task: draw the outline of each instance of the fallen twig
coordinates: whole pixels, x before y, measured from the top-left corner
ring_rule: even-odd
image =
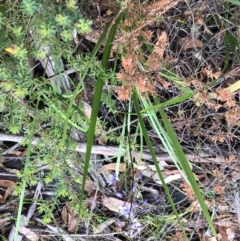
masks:
[[[209,157],[209,154],[207,153],[202,152],[201,155],[197,155],[192,153],[189,153],[185,154],[188,160],[195,162],[207,163],[211,162],[218,163],[225,163],[225,162],[224,158],[219,156],[213,157]],[[92,154],[98,154],[106,156],[115,156],[119,154],[119,148],[116,146],[97,145],[93,145],[92,148]],[[25,137],[20,135],[16,135],[0,133],[0,141],[7,141],[19,143],[23,142],[25,139]],[[164,153],[155,153],[156,158],[159,163],[161,169],[164,169],[164,167],[169,166],[166,162],[167,161],[173,161],[168,153],[162,152]],[[152,160],[152,156],[147,152],[132,151],[131,153],[134,158],[139,159]],[[75,150],[76,151],[80,153],[85,153],[86,151],[86,143],[78,143],[78,144]],[[34,137],[31,144],[35,145],[41,138],[37,137]],[[126,154],[127,151],[123,149],[121,153],[122,156]]]
[[[92,154],[98,154],[106,156],[113,156],[118,155],[119,149],[118,147],[114,146],[97,145],[93,145],[92,148]],[[0,141],[9,141],[19,143],[23,142],[26,138],[24,136],[8,134],[0,133]],[[160,154],[156,154],[156,158],[159,162],[161,168],[163,168],[169,165],[165,162],[167,161],[171,161],[171,157],[166,153],[162,153]],[[138,159],[152,160],[152,156],[149,153],[145,152],[142,153],[138,151],[132,151],[131,153],[133,157],[137,158]],[[85,153],[86,151],[86,143],[78,143],[78,144],[75,150],[76,151],[80,153]],[[37,137],[33,137],[32,144],[35,145],[41,139]],[[127,151],[123,149],[121,155],[124,155]]]

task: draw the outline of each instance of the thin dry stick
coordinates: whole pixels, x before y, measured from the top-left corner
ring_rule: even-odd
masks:
[[[118,154],[118,147],[113,146],[93,145],[92,148],[92,154],[98,154],[106,156],[114,156]],[[8,134],[0,133],[0,141],[9,141],[19,143],[24,141],[25,137],[24,136]],[[156,154],[156,157],[159,162],[159,163],[162,168],[169,165],[165,162],[171,160],[171,158],[167,153],[163,153],[161,154]],[[132,151],[132,156],[138,159],[152,160],[152,158],[150,154],[146,152],[141,153],[138,151]],[[78,143],[78,144],[75,150],[76,151],[80,153],[85,153],[86,151],[86,143]],[[41,138],[36,137],[32,140],[32,144],[35,145],[40,139]],[[126,151],[127,150],[123,150],[121,154],[125,156]]]
[[[119,154],[118,147],[114,146],[97,145],[93,145],[92,148],[92,154],[99,154],[105,156],[115,156]],[[208,157],[208,154],[204,155],[204,151],[201,156],[189,153],[186,154],[186,156],[189,161],[196,162],[207,163],[211,162],[220,163],[224,163],[224,158],[216,156],[217,157],[211,158],[213,157]],[[7,141],[19,143],[23,142],[26,138],[24,136],[8,134],[0,133],[0,141]],[[172,160],[168,153],[158,153],[160,154],[155,154],[156,158],[159,163],[161,169],[163,169],[168,166],[170,165],[165,162],[168,161],[172,161]],[[152,156],[147,152],[132,151],[131,153],[133,157],[137,159],[152,160]],[[81,153],[86,153],[86,143],[78,143],[77,147],[76,147],[75,151]],[[35,145],[41,138],[36,137],[32,140],[32,144]],[[126,155],[126,150],[122,149],[121,155],[123,156]]]

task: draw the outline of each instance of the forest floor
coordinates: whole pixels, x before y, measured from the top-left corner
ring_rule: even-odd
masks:
[[[29,155],[30,164],[38,157],[37,169],[34,175],[47,183],[38,181],[35,185],[26,185],[22,213],[26,223],[15,223],[20,198],[13,191],[19,179],[23,180],[28,150],[26,143],[22,144],[24,137],[23,132],[15,134],[1,128],[0,138],[2,151],[0,170],[0,231],[2,240],[12,240],[17,226],[19,231],[17,240],[66,240],[110,240],[114,241],[133,240],[155,241],[160,240],[184,240],[229,241],[240,240],[240,195],[239,191],[240,169],[239,149],[240,145],[240,91],[240,45],[240,15],[239,6],[222,0],[181,1],[157,0],[139,2],[133,1],[128,4],[126,17],[118,26],[112,46],[108,67],[110,74],[106,75],[91,158],[89,173],[85,184],[84,211],[80,214],[77,207],[74,211],[75,201],[73,197],[55,194],[57,187],[59,192],[59,179],[50,180],[51,164],[46,165],[41,155],[36,155],[36,151]],[[181,226],[177,221],[153,162],[146,143],[142,138],[134,107],[130,107],[134,86],[137,86],[144,101],[149,95],[153,110],[164,109],[180,143],[201,191],[217,233],[215,237],[210,229],[192,189],[163,144],[156,131],[144,116],[145,125],[165,181],[179,215]],[[92,1],[80,7],[85,17],[92,20],[92,29],[90,33],[77,35],[73,42],[74,54],[91,55],[103,32],[108,24],[115,21],[119,10],[119,3],[110,0]],[[71,132],[74,141],[76,153],[72,148],[62,167],[68,168],[61,183],[79,198],[82,182],[77,176],[83,174],[80,164],[72,163],[71,159],[84,160],[88,140],[77,130],[72,127]],[[84,114],[90,118],[95,90],[96,76],[90,72],[99,68],[96,63],[88,73],[84,86],[76,98],[82,100]],[[34,65],[38,63],[33,74],[35,78],[45,78],[51,81],[54,76],[45,69],[43,60],[34,58]],[[76,86],[81,74],[68,66],[67,59],[63,59],[66,72],[72,80],[71,87]],[[35,132],[31,143],[35,145],[43,140],[44,134],[53,127],[46,122],[46,128],[42,123],[43,132]],[[103,58],[106,41],[96,54],[97,62]],[[127,151],[123,156],[118,144],[122,142]],[[43,214],[49,208],[49,220],[45,220]],[[49,104],[43,102],[40,110],[44,109]],[[127,125],[124,118],[129,113]],[[27,97],[22,103],[30,103]],[[56,172],[63,170],[58,166]],[[63,104],[66,98],[62,94]],[[41,199],[41,208],[37,207]],[[160,115],[156,115],[161,123]]]

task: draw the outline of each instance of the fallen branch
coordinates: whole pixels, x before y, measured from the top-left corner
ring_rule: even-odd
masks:
[[[93,145],[92,148],[92,154],[98,154],[106,156],[114,156],[118,155],[119,149],[118,147],[114,146],[97,145]],[[26,138],[24,136],[8,134],[0,133],[0,141],[7,141],[19,143],[23,142]],[[164,167],[169,165],[165,162],[167,161],[171,161],[171,157],[166,153],[162,153],[160,154],[156,154],[156,159],[159,161],[160,167],[164,169]],[[141,153],[138,151],[132,151],[131,154],[134,157],[138,159],[152,160],[152,158],[150,154],[146,152]],[[86,151],[86,143],[78,143],[78,144],[75,150],[76,151],[80,153],[85,153]],[[37,137],[33,137],[32,144],[35,145],[41,139]],[[126,151],[126,150],[122,149],[121,155],[125,155]]]
[[[220,163],[224,164],[226,159],[222,156],[217,155],[214,157],[210,157],[212,156],[208,153],[207,149],[205,154],[204,150],[205,148],[203,147],[201,155],[197,155],[192,153],[189,153],[185,154],[188,160],[193,162],[208,163],[212,162],[216,163]],[[119,147],[115,146],[97,145],[93,145],[92,148],[92,154],[97,154],[107,156],[115,156],[119,154]],[[24,136],[8,134],[0,133],[0,141],[7,141],[19,143],[23,142],[26,138]],[[170,165],[165,162],[168,161],[172,161],[172,160],[168,153],[155,153],[156,158],[159,163],[161,169],[165,169],[163,168]],[[147,152],[131,151],[131,155],[137,159],[152,160],[152,156]],[[77,147],[76,147],[75,151],[81,153],[86,153],[86,143],[78,143]],[[31,144],[35,145],[42,138],[34,137]],[[122,157],[126,154],[127,150],[123,149],[121,153]]]

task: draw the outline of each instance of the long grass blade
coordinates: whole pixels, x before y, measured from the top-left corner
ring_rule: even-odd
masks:
[[[189,163],[187,159],[177,138],[176,134],[171,125],[164,110],[160,109],[159,111],[162,118],[162,120],[168,133],[171,140],[176,153],[180,164],[182,169],[183,169],[194,192],[200,204],[204,214],[211,229],[212,233],[216,236],[216,231],[214,227],[213,223],[209,214],[208,209],[205,203],[198,185],[190,167]]]
[[[133,96],[134,105],[135,107],[139,123],[141,127],[142,132],[150,153],[152,157],[157,172],[161,181],[166,194],[169,201],[176,217],[182,231],[187,241],[187,237],[184,229],[173,201],[167,186],[165,182],[164,178],[162,174],[158,163],[156,157],[150,140],[145,126],[141,114],[138,100],[137,91],[134,91]]]
[[[92,147],[94,139],[95,134],[95,130],[100,103],[103,88],[104,82],[104,74],[102,71],[98,77],[95,90],[93,101],[91,116],[90,121],[89,129],[87,137],[87,147],[85,157],[83,174],[82,185],[80,200],[79,209],[79,214],[80,214],[82,206],[84,195],[84,189],[86,182],[91,154]],[[108,37],[105,48],[101,64],[104,71],[107,67],[108,66],[109,58],[113,40],[115,35],[117,26],[120,21],[122,17],[123,12],[120,12],[120,13],[113,23],[109,31]]]

